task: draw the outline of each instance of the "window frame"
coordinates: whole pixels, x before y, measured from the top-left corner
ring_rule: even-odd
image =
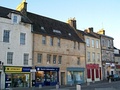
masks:
[[[10,30],[4,30],[3,37],[3,42],[5,42],[9,43],[10,41]]]
[[[7,52],[7,64],[13,64],[13,52]]]
[[[25,45],[26,39],[26,33],[20,33],[20,45]]]
[[[29,58],[29,54],[28,53],[24,53],[23,60],[23,65],[28,65]],[[26,57],[27,57],[27,58],[26,59]]]

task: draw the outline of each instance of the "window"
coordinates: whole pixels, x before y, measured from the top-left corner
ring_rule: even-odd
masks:
[[[107,44],[109,48],[110,46],[110,40],[106,41],[109,42]]]
[[[47,64],[50,64],[51,62],[51,55],[47,54]]]
[[[94,40],[92,38],[92,47],[96,46],[94,44]]]
[[[38,52],[37,57],[37,62],[40,63],[42,62],[42,54],[39,54]]]
[[[58,38],[58,45],[60,48],[60,38]]]
[[[28,62],[29,54],[24,54],[24,65],[28,65]]]
[[[96,44],[96,48],[99,48],[99,41],[97,39]]]
[[[78,56],[77,61],[77,65],[80,65],[80,58]]]
[[[53,46],[53,39],[54,38],[50,37],[50,45]]]
[[[80,43],[78,41],[78,50],[80,50]]]
[[[90,46],[90,41],[88,37],[86,41],[87,46]]]
[[[4,42],[9,42],[10,32],[10,30],[4,30],[3,41]]]
[[[58,59],[58,64],[61,64],[62,62],[62,56],[59,56]]]
[[[76,42],[74,42],[74,50],[76,47]]]
[[[92,53],[92,59],[94,63],[95,61],[95,52]]]
[[[13,62],[13,52],[8,52],[7,55],[7,64],[12,64]]]
[[[98,63],[100,60],[100,53],[98,53],[97,55]]]
[[[42,36],[42,44],[44,44],[45,46],[46,42],[46,37],[44,36]]]
[[[56,64],[56,59],[57,55],[53,55],[53,64]]]
[[[13,23],[17,23],[17,19],[18,19],[16,15],[14,15],[13,18]]]
[[[87,52],[88,63],[89,61],[90,63],[90,52]]]
[[[20,33],[20,45],[25,45],[25,35],[27,34],[23,33]]]

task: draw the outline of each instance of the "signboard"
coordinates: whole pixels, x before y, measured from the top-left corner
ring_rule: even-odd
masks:
[[[5,72],[30,72],[30,71],[32,67],[23,67],[11,66],[5,66]]]
[[[30,72],[36,72],[36,69],[31,69]]]

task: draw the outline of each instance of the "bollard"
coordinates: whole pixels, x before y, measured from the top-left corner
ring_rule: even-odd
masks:
[[[76,90],[81,90],[81,85],[79,84],[77,85],[76,86]]]
[[[111,77],[109,80],[109,83],[111,83]]]
[[[91,85],[90,84],[90,82],[87,82],[87,86]]]
[[[58,90],[59,89],[59,85],[57,83],[56,85],[56,90]]]
[[[42,88],[42,85],[40,83],[39,88]]]

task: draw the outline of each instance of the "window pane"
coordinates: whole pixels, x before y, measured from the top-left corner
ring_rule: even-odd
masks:
[[[25,33],[20,33],[20,43],[21,45],[25,45]]]
[[[8,52],[7,55],[7,64],[12,64],[13,58],[13,52]]]
[[[50,45],[53,46],[53,39],[54,38],[50,37]]]
[[[42,38],[42,44],[46,44],[46,37],[44,35]]]
[[[17,16],[14,16],[13,19],[13,23],[17,23]]]
[[[57,56],[55,55],[53,55],[53,64],[56,64],[56,60]]]
[[[24,65],[28,65],[28,62],[29,54],[24,54]]]
[[[37,62],[40,63],[42,62],[42,54],[38,54],[37,57]]]
[[[59,56],[58,59],[58,64],[61,64],[62,62],[62,56]]]
[[[58,37],[58,45],[60,48],[60,39]]]
[[[47,57],[47,64],[50,64],[51,62],[51,55],[48,54]]]
[[[9,30],[4,30],[3,41],[4,42],[9,42],[10,32]]]

